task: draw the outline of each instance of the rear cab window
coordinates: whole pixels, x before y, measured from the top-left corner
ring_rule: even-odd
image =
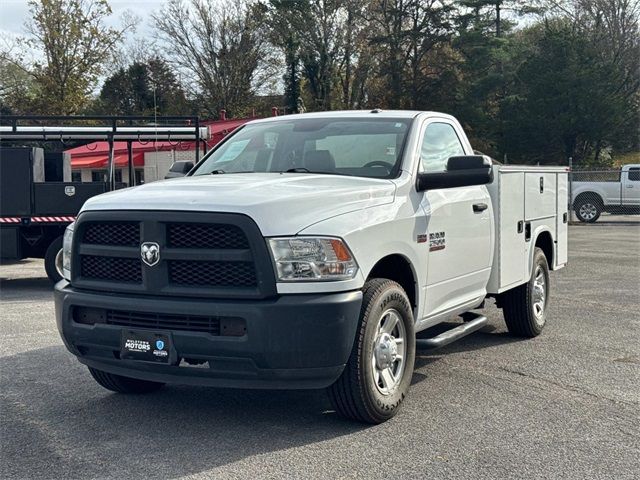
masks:
[[[640,167],[630,167],[628,171],[628,179],[629,181],[633,181],[635,182],[640,181]]]

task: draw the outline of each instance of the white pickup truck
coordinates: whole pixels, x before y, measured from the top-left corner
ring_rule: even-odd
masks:
[[[216,147],[187,176],[101,195],[88,201],[64,237],[64,278],[55,288],[57,325],[66,346],[89,370],[100,385],[117,392],[140,393],[156,390],[167,382],[243,388],[326,388],[337,413],[364,422],[379,423],[393,416],[409,391],[417,348],[438,348],[481,328],[488,320],[478,311],[487,297],[495,297],[512,335],[536,337],[546,324],[550,273],[567,263],[567,169],[558,167],[493,166],[487,157],[475,155],[459,123],[451,116],[433,112],[375,110],[292,115],[249,122]],[[459,323],[439,335],[415,334],[459,316]]]
[[[640,164],[630,164],[624,166],[615,177],[606,178],[609,172],[586,171],[578,171],[572,172],[571,191],[573,208],[577,217],[581,222],[590,223],[596,222],[603,212],[615,214],[640,214]]]

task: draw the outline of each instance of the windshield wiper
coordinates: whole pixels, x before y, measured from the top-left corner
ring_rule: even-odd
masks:
[[[212,175],[221,174],[225,174],[226,172],[224,170],[220,169],[217,169],[212,171],[208,174]]]
[[[312,173],[310,170],[304,167],[296,167],[288,169],[280,173]]]

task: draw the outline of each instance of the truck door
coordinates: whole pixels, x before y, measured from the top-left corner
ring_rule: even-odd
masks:
[[[640,167],[630,167],[626,172],[622,171],[622,206],[640,206]]]
[[[449,311],[485,295],[491,266],[493,217],[490,197],[484,185],[443,189],[439,189],[423,192],[421,204],[427,219],[428,258],[424,259],[427,264],[427,277],[421,285],[426,285],[424,318]],[[444,171],[449,157],[473,153],[471,147],[461,141],[466,136],[455,126],[444,119],[428,121],[422,132],[420,155],[422,172]]]

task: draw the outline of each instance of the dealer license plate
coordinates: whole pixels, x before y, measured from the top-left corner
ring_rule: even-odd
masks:
[[[169,363],[172,356],[172,350],[171,337],[167,334],[141,330],[123,330],[121,336],[121,351],[120,358],[160,363]]]

